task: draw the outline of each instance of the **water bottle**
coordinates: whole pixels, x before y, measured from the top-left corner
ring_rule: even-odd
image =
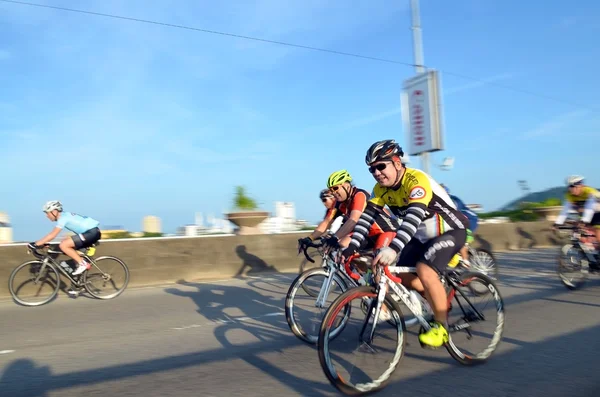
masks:
[[[61,261],[63,262],[60,262],[60,266],[68,273],[70,274],[74,271],[69,264],[68,265],[65,261]]]
[[[455,254],[451,259],[451,260],[448,265],[448,266],[452,268],[456,267],[459,263],[461,258],[460,257],[458,254]]]

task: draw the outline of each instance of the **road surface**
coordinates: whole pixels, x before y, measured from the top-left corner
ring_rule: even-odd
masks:
[[[291,334],[283,314],[283,301],[294,274],[271,274],[265,277],[228,280],[208,283],[188,282],[159,288],[131,289],[113,301],[101,301],[81,296],[74,300],[62,295],[54,302],[38,308],[21,307],[10,301],[0,302],[0,395],[5,396],[253,396],[339,396],[322,373],[315,348],[303,343]],[[420,348],[414,330],[409,332],[406,353],[392,383],[380,395],[440,396],[447,395],[498,397],[502,396],[585,397],[600,394],[600,282],[592,279],[582,291],[570,292],[561,285],[553,271],[555,250],[544,250],[498,254],[502,280],[499,286],[506,302],[506,324],[504,338],[492,360],[480,367],[463,367],[450,358],[445,350],[429,351]]]

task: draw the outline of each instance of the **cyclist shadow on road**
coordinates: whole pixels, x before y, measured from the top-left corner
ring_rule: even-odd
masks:
[[[14,397],[31,397],[29,396],[45,397],[49,396],[48,392],[50,389],[45,389],[44,385],[48,384],[52,377],[51,369],[47,366],[42,366],[38,367],[35,362],[29,359],[18,359],[6,366],[0,378],[1,391],[2,395]]]
[[[205,319],[215,323],[214,336],[227,352],[235,351],[235,355],[240,359],[260,370],[288,387],[294,388],[299,394],[320,396],[325,394],[321,391],[330,391],[330,386],[324,382],[316,382],[293,375],[293,371],[280,368],[266,356],[272,353],[285,354],[284,350],[294,348],[296,344],[290,346],[290,341],[295,342],[295,338],[290,335],[288,326],[283,313],[284,295],[280,297],[265,296],[252,289],[228,285],[201,283],[197,283],[180,280],[177,284],[182,286],[196,288],[197,291],[186,289],[169,288],[165,290],[167,293],[192,299],[197,306],[197,310]],[[256,350],[256,344],[265,348]],[[295,363],[293,359],[289,360]]]

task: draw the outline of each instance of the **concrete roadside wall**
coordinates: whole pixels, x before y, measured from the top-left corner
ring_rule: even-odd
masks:
[[[95,256],[110,255],[119,257],[128,265],[131,274],[129,286],[144,286],[171,283],[179,280],[222,279],[245,275],[257,275],[271,271],[281,272],[286,271],[297,272],[303,255],[297,256],[297,239],[307,233],[298,233],[243,236],[219,236],[184,238],[154,238],[119,240],[104,240],[98,248]],[[483,224],[477,229],[475,246],[486,248],[493,252],[556,245],[560,243],[550,232],[550,222],[527,222],[525,223]],[[8,296],[8,279],[12,270],[21,263],[35,258],[26,254],[26,244],[0,246],[0,297]]]

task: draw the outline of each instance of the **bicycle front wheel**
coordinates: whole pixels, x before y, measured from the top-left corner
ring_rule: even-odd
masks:
[[[44,265],[41,261],[29,261],[20,265],[12,271],[9,277],[8,285],[11,295],[16,302],[25,306],[38,306],[43,305],[49,302],[57,296],[60,286],[61,281],[58,271],[52,266],[48,264]]]
[[[404,353],[406,328],[400,307],[390,294],[386,294],[385,300],[380,311],[377,323],[373,320],[377,301],[377,288],[368,286],[362,286],[349,289],[334,301],[326,313],[321,325],[318,343],[318,351],[320,364],[327,378],[336,389],[347,395],[360,395],[376,392],[382,389],[388,384]],[[342,332],[333,340],[331,336],[332,331],[338,328],[337,323],[341,320],[337,317],[355,303],[360,310],[354,310]]]
[[[490,250],[479,248],[477,249],[469,250],[469,259],[473,270],[484,274],[495,280],[499,280],[499,270],[497,262],[495,257]]]
[[[286,319],[291,330],[297,337],[305,342],[312,344],[317,344],[320,325],[325,312],[335,298],[348,289],[346,283],[336,274],[329,280],[330,272],[322,268],[314,268],[306,271],[297,277],[291,285],[286,296],[285,305],[285,311]],[[334,338],[344,325],[345,321],[339,323],[338,330],[332,331],[330,337]],[[304,314],[311,320],[303,321],[301,325],[300,319]],[[345,314],[346,320],[349,315],[349,306]],[[310,291],[306,295],[305,291]]]
[[[573,244],[567,244],[562,247],[558,258],[557,273],[562,284],[570,290],[575,290],[581,288],[587,281],[589,274],[589,263],[585,254],[581,248]]]
[[[112,256],[104,256],[90,261],[92,266],[88,271],[84,273],[84,277],[83,283],[88,293],[96,298],[105,300],[114,298],[120,295],[126,288],[128,284],[130,276],[128,268],[124,262],[120,259]]]

